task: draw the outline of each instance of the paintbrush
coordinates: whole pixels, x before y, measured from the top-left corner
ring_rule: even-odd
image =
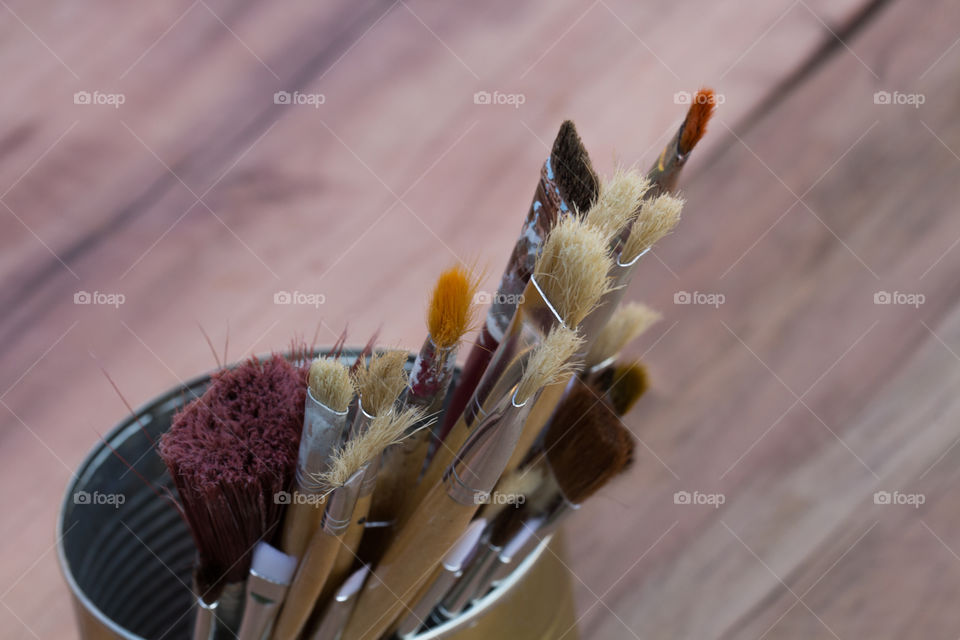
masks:
[[[194,638],[206,640],[218,627],[236,632],[244,596],[243,584],[250,569],[252,551],[258,541],[272,539],[278,527],[283,505],[275,498],[289,487],[296,463],[306,385],[306,372],[278,355],[263,360],[251,359],[234,368],[216,373],[206,391],[174,417],[171,428],[160,438],[159,453],[168,469],[181,501],[184,515],[199,552],[193,580],[199,606]]]
[[[662,317],[658,312],[641,303],[629,302],[618,306],[593,341],[584,358],[584,377],[588,378],[610,367],[623,348],[641,335]]]
[[[260,640],[267,635],[277,612],[282,603],[297,566],[297,558],[282,552],[265,542],[260,541],[254,549],[249,577],[246,586],[246,597],[242,619],[236,640]]]
[[[692,97],[690,106],[683,122],[677,132],[665,146],[656,162],[647,174],[654,186],[649,197],[655,197],[665,193],[675,192],[681,171],[694,147],[705,134],[707,125],[717,104],[713,89],[702,88]]]
[[[337,453],[329,470],[321,480],[332,489],[329,495],[321,524],[312,537],[299,565],[284,606],[281,610],[273,637],[278,640],[297,637],[305,626],[333,566],[341,545],[341,538],[353,520],[354,509],[368,466],[378,460],[384,448],[399,441],[407,428],[422,418],[422,414],[413,409],[397,412],[391,408],[372,419],[367,430],[350,440]]]
[[[475,308],[473,302],[477,284],[476,279],[467,269],[455,267],[441,274],[432,294],[428,309],[427,320],[429,333],[412,367],[406,392],[405,406],[421,409],[429,417],[440,412],[453,377],[460,340],[473,322]],[[432,434],[430,430],[420,429],[399,444],[386,450],[370,514],[372,520],[379,522],[392,522],[400,518],[412,508],[411,499],[430,446]],[[383,527],[384,537],[388,536],[389,528]],[[387,540],[381,540],[378,546],[385,547]]]
[[[462,574],[462,568],[474,551],[487,523],[485,518],[474,519],[451,549],[445,555],[435,573],[426,583],[417,597],[412,600],[413,604],[405,618],[397,626],[394,632],[397,638],[408,640],[414,638],[417,631],[427,620],[433,610]]]
[[[331,358],[317,358],[310,365],[297,468],[295,486],[285,518],[281,548],[288,553],[300,558],[319,521],[323,503],[320,497],[325,489],[317,479],[328,471],[332,455],[341,441],[347,418],[349,406],[354,394],[347,367],[339,360]]]
[[[495,485],[515,445],[528,411],[542,387],[571,372],[567,361],[582,343],[573,330],[557,326],[535,350],[519,382],[485,417],[457,453],[456,459],[449,465],[441,480],[431,487],[404,526],[397,534],[360,597],[356,610],[345,628],[343,640],[377,639],[390,628],[408,601],[414,597],[442,558],[466,528],[478,508]]]
[[[370,569],[368,565],[364,565],[349,576],[338,589],[326,608],[314,633],[310,636],[310,640],[336,640],[342,630],[356,603],[356,596],[360,591],[369,573]]]
[[[534,269],[535,264],[552,229],[562,218],[574,214],[583,214],[591,207],[599,192],[599,180],[573,122],[568,120],[563,123],[556,137],[549,157],[543,166],[533,201],[499,284],[476,342],[463,367],[446,414],[445,422],[438,434],[443,439],[464,410],[510,323]]]
[[[520,377],[533,350],[554,327],[576,328],[611,287],[606,274],[612,269],[612,262],[607,255],[608,237],[577,218],[567,216],[550,234],[514,316],[502,341],[462,415],[441,445],[437,449],[417,490],[414,504],[420,501],[428,488],[437,482],[458,448],[462,445],[491,405],[501,401]]]
[[[378,416],[387,413],[394,405],[407,383],[407,375],[405,369],[408,358],[408,352],[400,350],[390,350],[373,354],[366,366],[360,365],[352,373],[353,382],[358,395],[356,414],[349,430],[348,439],[355,438],[364,433],[373,419]]]
[[[590,384],[602,394],[618,416],[625,416],[649,387],[649,383],[647,369],[637,360],[631,363],[622,363],[618,362],[604,370],[590,380]]]

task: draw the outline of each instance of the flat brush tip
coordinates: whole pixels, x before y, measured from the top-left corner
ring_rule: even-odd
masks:
[[[444,566],[451,571],[458,571],[466,560],[471,552],[477,544],[482,534],[486,527],[487,522],[485,518],[478,518],[470,523],[467,529],[465,530],[446,554],[442,561]]]
[[[701,88],[694,96],[684,122],[682,131],[678,146],[680,153],[685,155],[690,152],[705,134],[707,125],[714,112],[716,105],[715,92],[709,88]]]
[[[613,372],[613,381],[608,393],[613,410],[617,415],[622,416],[628,413],[649,387],[649,379],[647,370],[640,362],[615,366]]]
[[[315,400],[335,411],[340,412],[346,411],[354,395],[354,391],[349,374],[349,369],[338,359],[325,357],[315,358],[311,364],[308,376],[308,382],[311,394]]]
[[[585,213],[592,206],[598,195],[600,182],[584,145],[572,120],[566,120],[562,124],[554,142],[551,154],[551,160],[556,182],[563,196],[576,211]]]
[[[297,567],[298,561],[297,557],[282,552],[268,543],[262,541],[257,544],[254,550],[251,565],[251,572],[256,574],[274,583],[287,585],[291,582]]]
[[[428,330],[436,346],[443,349],[455,346],[470,327],[474,318],[474,307],[473,302],[478,285],[478,280],[468,269],[458,266],[443,272],[436,283],[430,302],[428,313]]]

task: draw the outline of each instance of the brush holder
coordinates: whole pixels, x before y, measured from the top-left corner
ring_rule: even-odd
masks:
[[[81,640],[133,639],[160,640],[190,639],[194,615],[194,599],[190,588],[195,549],[189,530],[165,494],[176,495],[171,479],[153,445],[170,426],[173,415],[185,404],[205,391],[210,379],[206,374],[160,395],[113,428],[87,456],[67,488],[58,519],[57,546],[61,569],[72,594]],[[558,555],[560,544],[546,539],[505,581],[461,615],[418,636],[422,640],[477,640],[491,638],[535,639],[576,638],[574,610],[569,575]],[[357,350],[345,354],[348,361],[356,356]],[[143,482],[151,482],[159,494]]]

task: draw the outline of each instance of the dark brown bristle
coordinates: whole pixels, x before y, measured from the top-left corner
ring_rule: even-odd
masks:
[[[263,361],[251,359],[235,368],[218,372],[203,395],[191,402],[174,417],[170,430],[161,437],[159,452],[167,466],[179,494],[185,515],[198,548],[200,560],[196,575],[202,589],[216,592],[222,585],[244,579],[249,569],[250,554],[257,540],[269,540],[277,529],[282,507],[273,496],[288,488],[296,465],[306,391],[306,368],[296,367],[278,354]]]
[[[683,156],[690,152],[705,134],[707,125],[714,111],[716,104],[713,90],[709,88],[701,88],[694,96],[682,127],[682,131],[678,146],[679,151]]]
[[[502,547],[508,543],[521,529],[527,518],[527,510],[525,504],[510,505],[500,512],[492,524],[489,539],[490,544],[496,547]]]
[[[574,388],[560,406],[545,435],[544,445],[548,462],[565,497],[575,504],[580,504],[601,488],[628,465],[632,459],[634,444],[632,435],[620,422],[614,411],[585,384]]]
[[[599,192],[600,180],[593,167],[588,154],[572,121],[566,120],[562,124],[553,145],[551,153],[551,162],[556,182],[564,199],[575,211],[585,215],[596,200]]]
[[[613,411],[619,416],[627,414],[649,387],[649,382],[647,370],[640,362],[625,364],[618,364],[612,367],[612,383],[607,391]]]

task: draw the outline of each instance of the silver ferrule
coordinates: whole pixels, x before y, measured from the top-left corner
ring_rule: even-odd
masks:
[[[271,628],[277,613],[286,595],[289,585],[275,582],[264,577],[255,572],[251,571],[247,581],[246,590],[246,598],[237,640],[262,640],[268,633]]]
[[[304,493],[316,494],[324,490],[324,485],[317,479],[327,470],[333,453],[339,445],[346,422],[348,411],[336,412],[315,399],[308,387],[305,402],[303,431],[301,437],[296,475],[297,488]]]
[[[361,486],[367,469],[367,464],[359,469],[341,486],[333,490],[328,499],[321,526],[324,532],[330,535],[339,536],[346,530],[352,520],[353,512],[360,493]]]
[[[356,438],[366,432],[375,417],[364,409],[363,405],[362,396],[358,396],[355,416],[347,435],[347,440],[351,440]]]
[[[428,335],[411,369],[407,386],[406,406],[422,409],[425,415],[434,415],[441,410],[456,367],[457,346],[440,349]]]
[[[519,383],[533,349],[541,343],[552,328],[565,325],[562,319],[545,295],[535,277],[531,277],[525,290],[523,302],[519,305],[505,334],[479,382],[464,412],[464,419],[469,427],[479,418],[483,418],[490,405],[497,402],[513,387]]]
[[[214,622],[218,601],[210,603],[204,601],[202,597],[196,596],[196,612],[192,638],[195,640],[213,640]]]
[[[458,452],[454,460],[445,471],[443,480],[448,495],[460,504],[474,506],[485,503],[507,464],[520,437],[526,418],[535,402],[535,395],[521,404],[516,403],[516,387],[495,406],[471,434]]]
[[[358,497],[365,497],[371,495],[375,490],[379,471],[382,465],[383,458],[381,454],[367,464],[359,490]]]
[[[416,636],[416,631],[427,621],[430,614],[449,591],[461,574],[460,570],[454,571],[445,566],[441,565],[438,573],[426,592],[412,607],[408,615],[401,621],[396,630],[396,635],[402,640],[407,640]]]
[[[329,603],[321,618],[320,622],[310,640],[336,640],[345,626],[356,603],[357,599],[355,594],[348,598],[342,598],[338,593]]]
[[[600,300],[596,307],[579,325],[579,331],[585,340],[579,356],[585,356],[589,351],[590,347],[603,330],[624,297],[637,265],[642,257],[650,251],[648,247],[626,264],[621,264],[619,256],[607,275],[612,287]]]
[[[496,562],[500,548],[492,546],[487,542],[477,551],[460,578],[441,603],[442,608],[450,614],[456,615],[463,611],[471,602],[485,594],[480,592],[481,588],[486,584],[485,578]]]

